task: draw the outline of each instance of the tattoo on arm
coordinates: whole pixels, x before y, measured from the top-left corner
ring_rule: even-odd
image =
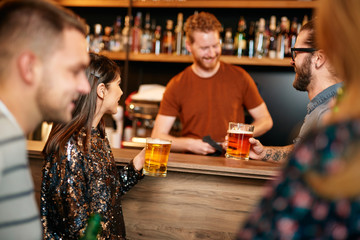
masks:
[[[284,148],[286,149],[278,148],[280,149],[275,148],[271,148],[267,150],[263,159],[261,160],[266,161],[281,162],[288,158],[289,155],[291,151],[288,150],[290,149]]]
[[[263,159],[261,160],[266,161],[270,160],[272,154],[272,150],[270,149],[268,150],[267,150]]]

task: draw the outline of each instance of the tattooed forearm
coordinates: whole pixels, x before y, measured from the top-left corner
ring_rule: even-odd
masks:
[[[293,145],[288,145],[290,146],[280,147],[268,147],[268,148],[265,153],[265,155],[262,160],[265,161],[282,162],[286,160],[291,152],[293,148]]]
[[[261,160],[266,161],[267,161],[271,159],[272,154],[272,150],[270,149],[268,150],[267,150],[263,159]]]

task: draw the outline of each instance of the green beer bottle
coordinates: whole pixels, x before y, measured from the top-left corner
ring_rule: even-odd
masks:
[[[101,227],[101,215],[98,213],[94,213],[96,214],[92,214],[89,219],[88,222],[87,228],[85,230],[85,234],[78,240],[96,240],[98,239],[97,236],[100,231]]]

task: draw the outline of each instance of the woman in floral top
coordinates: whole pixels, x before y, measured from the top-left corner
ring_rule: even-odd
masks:
[[[326,126],[307,136],[294,150],[287,164],[278,178],[268,186],[265,194],[259,204],[244,223],[237,235],[237,239],[360,239],[360,94],[360,46],[359,42],[360,28],[360,0],[320,0],[318,10],[317,35],[321,49],[323,49],[340,77],[345,80],[344,85],[345,93],[337,102],[335,108],[327,118]]]
[[[75,104],[72,121],[65,125],[54,125],[44,149],[45,161],[43,172],[43,176],[41,196],[41,214],[44,231],[44,239],[79,239],[84,232],[90,215],[98,212],[102,217],[100,239],[125,239],[125,229],[120,197],[136,184],[143,176],[141,172],[144,161],[144,151],[140,152],[129,164],[119,171],[116,166],[109,142],[105,135],[105,127],[102,118],[105,113],[114,114],[117,110],[118,102],[122,94],[120,87],[120,71],[117,64],[105,57],[90,53],[90,64],[85,71],[91,86],[90,94],[81,96]]]

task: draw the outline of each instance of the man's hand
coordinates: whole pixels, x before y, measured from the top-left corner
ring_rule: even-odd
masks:
[[[265,152],[266,154],[265,148],[260,142],[260,141],[254,138],[250,138],[249,141],[251,145],[250,150],[249,157],[250,159],[261,160],[265,157]]]
[[[217,150],[207,143],[202,141],[201,139],[195,139],[189,138],[188,137],[187,142],[188,148],[187,146],[188,151],[192,152],[196,154],[206,155],[210,153],[213,153]]]
[[[279,163],[283,162],[287,160],[289,154],[290,154],[294,147],[294,145],[289,145],[280,147],[274,146],[263,146],[260,142],[260,141],[254,138],[250,138],[249,140],[251,144],[250,152],[249,156],[252,160],[253,159],[271,162]]]
[[[265,152],[266,154],[265,147],[260,142],[260,141],[254,138],[250,138],[249,141],[251,145],[250,150],[249,157],[250,159],[261,160],[265,157]],[[222,146],[225,151],[227,150],[228,142],[228,135],[227,137],[226,135],[225,140],[222,144]]]

